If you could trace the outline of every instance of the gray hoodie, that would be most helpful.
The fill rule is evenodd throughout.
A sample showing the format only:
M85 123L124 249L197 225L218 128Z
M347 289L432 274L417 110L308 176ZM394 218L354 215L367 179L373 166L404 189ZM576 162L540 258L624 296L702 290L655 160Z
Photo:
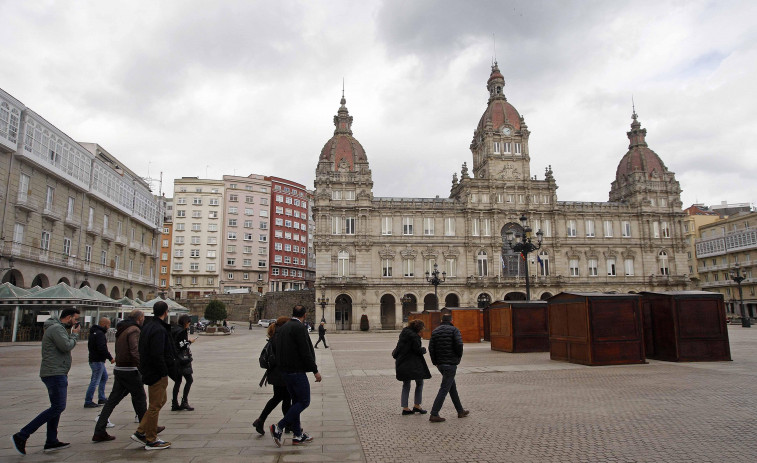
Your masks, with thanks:
M78 338L78 334L70 334L64 325L57 316L51 316L44 324L44 333L41 345L41 356L40 377L63 375L67 376L72 364L71 350L75 347Z

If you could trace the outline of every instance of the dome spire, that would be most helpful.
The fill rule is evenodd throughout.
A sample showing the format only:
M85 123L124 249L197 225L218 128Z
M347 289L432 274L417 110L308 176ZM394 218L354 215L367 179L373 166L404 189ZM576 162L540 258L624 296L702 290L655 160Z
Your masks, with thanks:
M344 77L343 80L342 96L340 102L340 106L337 114L334 118L334 124L336 128L334 134L347 134L352 135L351 126L353 119L349 114L348 110L346 106L346 100L344 94Z
M627 135L630 141L629 148L630 149L637 146L641 146L646 147L647 145L645 139L646 133L646 129L642 129L639 121L638 120L638 116L635 110L635 104L632 96L632 116L631 131L627 132Z
M489 101L496 99L502 99L506 101L504 94L505 80L499 69L498 64L495 57L491 69L491 73L489 78L487 82L487 88L490 94Z

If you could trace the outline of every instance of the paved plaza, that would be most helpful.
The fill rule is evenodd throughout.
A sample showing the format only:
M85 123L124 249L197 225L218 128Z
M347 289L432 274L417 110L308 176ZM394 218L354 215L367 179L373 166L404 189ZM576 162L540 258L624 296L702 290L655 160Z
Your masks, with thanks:
M463 405L472 412L468 418L458 419L448 399L441 413L445 423L430 423L427 415L401 416L399 401L401 384L395 380L391 353L399 332L328 334L331 349L317 349L317 360L325 380L312 384L312 405L303 415L303 428L316 439L306 446L292 447L290 438L278 449L268 434L261 437L250 426L271 394L271 389L257 387L263 372L256 361L264 342L264 329L240 327L233 336L204 336L193 345L195 380L189 399L196 411L170 412L170 403L161 411L162 438L173 442L171 449L148 452L128 438L136 428L129 398L120 404L110 419L117 425L107 431L118 438L112 442L91 444L97 410L82 408L90 373L85 343L74 349L74 365L69 376L68 404L59 428L60 438L73 446L54 454L43 454L44 426L28 440L26 457L19 457L11 447L10 436L49 405L46 390L38 376L40 343L0 344L0 384L4 399L0 414L0 461L120 462L149 460L192 462L320 462L325 461L410 462L757 462L755 395L757 391L757 328L729 327L733 362L677 363L653 361L641 366L588 367L549 360L549 353L511 354L490 351L489 343L467 344L457 383ZM432 378L425 383L424 406L430 408L441 378L432 366ZM278 409L269 417L268 425L282 416Z

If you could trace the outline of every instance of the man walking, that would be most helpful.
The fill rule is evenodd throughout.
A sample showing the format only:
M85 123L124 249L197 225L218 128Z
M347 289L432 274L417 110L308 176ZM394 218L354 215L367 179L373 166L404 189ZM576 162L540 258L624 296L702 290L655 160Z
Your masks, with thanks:
M438 416L448 392L460 419L469 415L469 411L464 409L460 401L456 387L455 378L457 366L460 362L463 352L463 343L461 333L452 323L452 317L449 313L442 316L440 326L433 330L429 344L429 352L432 363L437 367L442 376L441 384L436 398L433 404L429 420L431 422L444 422L445 418Z
M114 360L107 347L107 333L111 324L110 320L106 317L102 317L97 325L94 325L90 328L88 341L89 359L89 364L92 371L91 380L86 392L84 406L86 408L97 408L106 403L106 397L105 390L108 377L105 361L108 360L113 364ZM98 390L98 401L96 404L93 400L95 390Z
M109 435L106 431L109 417L115 408L127 395L131 394L132 404L138 420L142 419L146 411L147 406L145 393L141 375L138 369L139 363L139 352L138 348L141 328L144 322L145 316L141 310L135 309L122 321L117 326L115 348L116 357L115 362L113 388L110 395L99 416L92 439L93 442L102 442L114 440L115 436ZM160 433L162 427L158 427L157 433Z
M47 436L43 451L47 453L70 447L69 443L58 441L57 432L60 417L66 406L68 381L67 376L72 364L71 350L76 346L80 330L79 323L79 310L75 308L63 309L59 317L51 316L44 324L45 330L41 345L41 356L40 377L47 388L51 407L40 414L11 438L15 450L22 455L26 455L26 443L29 437L44 424L47 423ZM66 328L71 328L70 334Z
M156 450L168 448L172 445L157 438L158 428L159 412L166 402L169 371L174 371L176 362L176 357L170 333L170 326L167 322L169 314L168 305L163 301L159 301L154 304L152 321L145 323L140 335L138 348L139 362L139 370L142 375L142 382L148 386L148 407L139 424L137 431L131 436L132 440L145 444L145 450Z
M326 343L325 335L326 331L325 324L324 322L321 322L318 329L319 338L315 345L315 348L318 348L318 344L322 341L326 349L328 346Z
M315 361L314 349L304 322L308 310L299 304L293 308L293 316L291 320L277 329L274 346L277 361L292 401L292 405L279 423L270 425L270 431L276 445L280 448L283 442L282 431L287 426L294 434L292 445L298 445L310 442L314 439L304 432L301 426L300 415L310 405L310 386L306 373L313 371L316 383L322 380Z

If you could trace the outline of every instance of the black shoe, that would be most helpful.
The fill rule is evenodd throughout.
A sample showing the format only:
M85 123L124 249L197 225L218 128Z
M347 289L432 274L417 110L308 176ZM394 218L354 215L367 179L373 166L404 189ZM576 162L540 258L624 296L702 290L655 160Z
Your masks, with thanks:
M262 421L260 419L256 419L252 424L255 429L260 435L264 435L265 433L263 426L264 425Z
M101 406L96 403L92 402L85 402L84 407L85 408L97 408Z
M182 409L178 402L172 402L171 411L178 411L182 410Z
M412 410L407 410L403 409L402 411L402 415L413 415L414 413L414 411Z
M422 414L426 414L427 412L427 410L421 408L415 407L413 407L412 412Z
M190 405L189 405L187 401L183 401L180 406L181 411L182 410L193 411L196 409Z
M293 437L292 441L292 445L298 445L308 443L312 441L313 441L313 437L310 436L304 432L299 436L297 436Z
M136 431L129 437L135 442L143 444L147 444L148 442L144 434L137 431Z
M21 455L26 455L26 451L25 448L26 444L26 440L21 437L19 433L17 433L13 435L12 434L11 438L13 446L17 453Z
M99 399L97 403L99 405L103 405L107 403L107 399Z
M46 453L54 452L60 450L70 447L70 443L65 443L58 441L58 442L50 444L45 444L44 447L43 451Z
M95 433L92 438L92 441L97 443L98 442L104 442L114 440L116 439L116 437L108 434L107 432L104 432L100 433Z

